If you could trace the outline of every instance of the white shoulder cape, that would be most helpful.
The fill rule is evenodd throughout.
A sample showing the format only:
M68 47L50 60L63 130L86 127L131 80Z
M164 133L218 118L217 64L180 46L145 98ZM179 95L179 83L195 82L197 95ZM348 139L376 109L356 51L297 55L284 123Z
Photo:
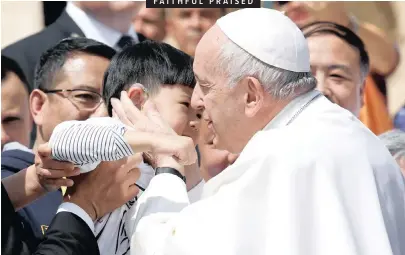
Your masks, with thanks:
M231 166L205 184L202 200L190 206L184 185L179 178L168 174L159 175L153 178L148 188L134 208L129 212L131 228L131 255L158 254L183 255L248 255L252 254L287 255L405 255L405 195L404 180L396 163L381 142L351 114L321 97L315 100L288 126L284 125L308 98L304 97L303 101L283 112L275 122L256 134L244 149L238 160Z

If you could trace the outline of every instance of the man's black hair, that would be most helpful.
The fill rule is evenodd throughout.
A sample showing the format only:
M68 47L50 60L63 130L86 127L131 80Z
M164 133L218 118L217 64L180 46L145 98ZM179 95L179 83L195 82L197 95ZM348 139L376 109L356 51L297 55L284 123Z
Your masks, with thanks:
M360 57L360 65L363 78L365 78L369 71L369 57L363 42L359 36L358 36L348 28L344 26L331 22L326 22L323 21L319 22L314 22L304 26L300 28L306 38L319 34L331 34L336 36L343 40L350 45L354 47L359 51Z
M38 63L35 71L34 88L48 89L52 89L54 79L65 64L66 60L78 53L82 53L102 57L110 60L115 55L116 51L112 48L104 44L88 38L80 37L68 38L62 40L42 54Z
M21 81L24 85L24 86L27 90L28 94L30 94L31 90L31 89L21 68L20 67L17 62L10 58L2 55L1 58L1 79L2 81L6 78L7 74L11 72L15 74Z
M137 44L126 47L113 58L104 76L103 89L103 98L107 106L110 117L112 114L111 98L119 98L121 91L128 89L130 85L137 83L143 84L149 94L157 93L161 85L182 85L187 87L194 88L196 83L193 71L193 58L185 53L165 43L148 40Z

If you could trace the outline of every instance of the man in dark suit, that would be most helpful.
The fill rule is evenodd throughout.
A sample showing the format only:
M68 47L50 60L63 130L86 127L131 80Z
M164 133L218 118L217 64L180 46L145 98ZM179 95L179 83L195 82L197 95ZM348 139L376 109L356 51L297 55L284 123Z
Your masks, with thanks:
M95 171L77 176L79 172L72 164L65 162L59 162L52 160L50 148L46 144L38 147L36 158L36 164L2 180L2 254L10 254L14 255L25 254L100 254L94 232L94 221L117 208L136 195L138 189L132 188L139 177L139 171L122 171L121 165L126 164L126 160L102 163ZM17 220L15 211L25 206L50 190L54 190L64 186L72 187L74 179L75 184L74 189L69 188L64 200L50 226L43 240L34 253L21 236L22 232L20 226L12 223ZM62 176L68 177L64 180Z
M34 69L42 53L54 45L61 40L68 37L85 37L96 40L105 44L118 50L130 43L136 43L145 40L144 36L135 32L131 22L138 9L142 3L138 2L122 2L118 1L108 2L69 2L61 16L51 25L40 32L19 41L9 46L2 50L2 54L15 60L23 70L28 81L32 86L34 78Z
M103 75L116 51L105 44L86 38L81 37L65 39L46 51L42 56L36 74L35 88L31 93L30 107L33 120L37 127L37 134L34 149L30 150L20 144L10 143L5 145L1 157L1 175L2 179L15 174L33 164L36 151L38 145L48 142L54 128L61 122L71 120L81 120L89 118L102 105L101 90ZM47 194L26 206L18 211L20 221L15 223L21 227L24 234L20 236L33 250L43 237L45 230L50 224L62 201L62 193L56 190Z

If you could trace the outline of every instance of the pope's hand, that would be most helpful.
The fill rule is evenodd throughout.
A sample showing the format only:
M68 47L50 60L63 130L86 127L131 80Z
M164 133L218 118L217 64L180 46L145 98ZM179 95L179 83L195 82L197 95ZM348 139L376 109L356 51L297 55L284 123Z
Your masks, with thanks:
M31 167L35 167L35 171L31 171L36 173L35 177L40 185L47 191L51 191L56 190L63 186L69 187L73 185L73 181L68 177L76 176L80 174L80 168L75 168L73 164L68 162L62 162L52 159L51 153L51 149L47 144L43 144L39 146L35 155L35 164Z
M135 107L125 91L122 91L120 100L115 99L111 99L114 116L126 125L131 127L138 131L146 132L155 134L150 138L153 139L152 145L152 149L150 153L144 153L146 157L154 167L160 166L166 162L171 162L173 161L166 158L168 157L172 157L181 165L190 165L195 163L197 159L197 156L194 143L191 138L177 135L175 131L165 122L154 105L150 100L145 103L143 114L136 106Z
M160 115L152 101L148 100L144 106L144 114L134 105L130 99L125 91L121 92L121 96L120 100L113 98L111 99L111 103L113 107L113 117L118 118L122 123L139 131L156 133L169 134L176 134L174 130L166 123Z
M192 139L188 137L176 135L164 135L160 136L157 136L154 143L152 151L152 155L156 155L156 164L161 167L162 162L160 161L164 160L165 156L170 156L174 158L178 163L184 166L189 165L196 163L197 159L197 154L194 143Z

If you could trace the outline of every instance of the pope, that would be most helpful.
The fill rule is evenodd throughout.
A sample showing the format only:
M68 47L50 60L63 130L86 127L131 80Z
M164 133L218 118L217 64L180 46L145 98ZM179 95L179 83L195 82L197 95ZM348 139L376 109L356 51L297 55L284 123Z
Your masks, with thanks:
M405 255L405 185L399 167L381 141L366 128L353 114L331 102L315 89L316 81L311 73L308 46L303 34L294 23L280 12L268 9L242 9L224 16L206 33L197 46L193 68L197 81L192 100L192 107L204 110L204 118L214 135L213 142L214 146L240 155L235 162L205 184L202 199L190 206L184 181L176 175L168 173L156 175L151 181L149 186L129 213L130 221L128 232L131 236L131 254L243 255L247 254L326 255Z

